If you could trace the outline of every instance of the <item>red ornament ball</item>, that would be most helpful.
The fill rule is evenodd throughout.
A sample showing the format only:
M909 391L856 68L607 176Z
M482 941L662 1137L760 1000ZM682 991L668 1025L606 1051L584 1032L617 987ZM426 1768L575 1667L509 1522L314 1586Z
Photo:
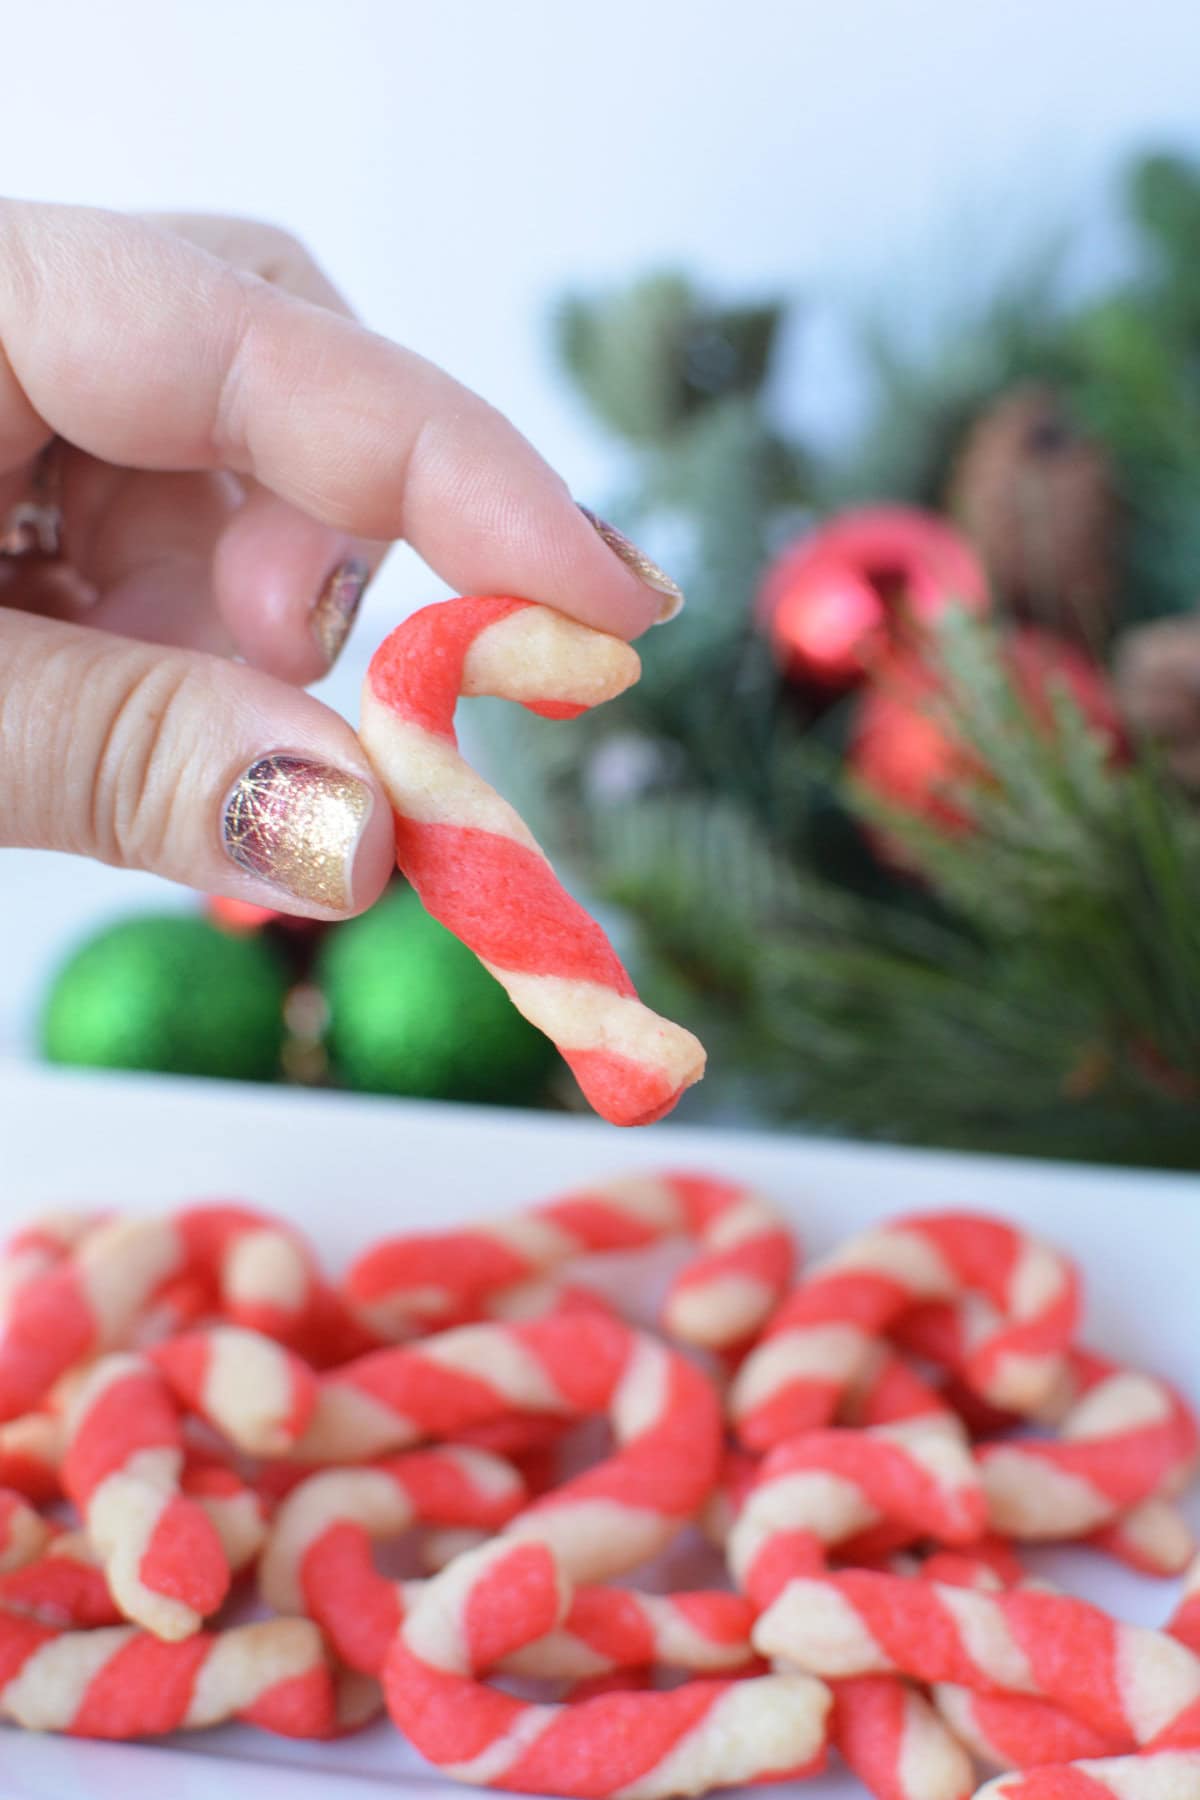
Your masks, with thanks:
M790 678L836 692L855 685L882 656L915 637L955 604L979 613L988 607L988 588L982 565L966 541L940 516L904 506L876 506L843 513L784 552L768 569L759 594L758 611L781 666Z
M210 920L226 933L236 936L250 936L266 931L275 935L277 942L292 941L299 946L315 941L327 931L329 923L225 896L209 895L206 899L206 911Z
M974 830L974 820L950 794L958 786L987 775L975 750L958 735L940 708L946 694L940 676L918 655L912 652L895 656L882 666L860 700L848 754L849 766L860 785L877 798L934 826L947 836L964 835ZM1124 737L1111 686L1105 671L1074 646L1036 627L1016 629L1004 647L1004 660L1019 695L1033 717L1048 733L1053 723L1052 690L1063 684L1090 724L1109 740L1114 761L1124 753ZM888 833L876 831L872 838L884 859L903 866L909 861L904 850Z
M207 897L207 910L210 917L220 928L235 935L245 935L253 933L271 923L287 917L276 910L226 896L212 895Z

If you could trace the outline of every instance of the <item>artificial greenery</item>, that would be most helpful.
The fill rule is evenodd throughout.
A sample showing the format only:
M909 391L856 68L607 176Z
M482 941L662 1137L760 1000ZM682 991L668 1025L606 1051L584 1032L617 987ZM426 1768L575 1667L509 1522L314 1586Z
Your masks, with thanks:
M1135 267L1114 291L1068 303L1049 264L1022 278L924 361L875 332L864 346L875 398L868 429L853 453L825 463L779 434L769 402L773 349L787 314L784 305L721 308L678 277L654 277L615 297L570 301L562 315L559 348L583 398L628 450L628 476L609 512L680 575L690 603L676 625L643 641L644 681L627 696L580 719L570 731L503 715L510 776L550 844L627 926L642 991L697 1029L710 1045L710 1074L681 1112L757 1117L926 1143L1175 1166L1200 1166L1200 828L1192 805L1142 750L1119 767L1065 694L1055 695L1051 721L1030 715L996 652L995 626L953 617L938 642L947 706L979 762L954 796L973 828L953 837L895 813L885 823L910 865L904 876L871 848L878 805L849 779L843 754L852 699L834 704L787 681L772 655L753 602L769 556L814 519L856 499L896 498L953 511L961 492L965 444L994 406L1032 382L1067 426L1044 432L1019 480L1040 483L1052 516L1079 502L1071 556L1102 546L1112 592L1081 623L1095 648L1135 621L1194 607L1200 589L1200 173L1176 158L1143 157L1124 184Z

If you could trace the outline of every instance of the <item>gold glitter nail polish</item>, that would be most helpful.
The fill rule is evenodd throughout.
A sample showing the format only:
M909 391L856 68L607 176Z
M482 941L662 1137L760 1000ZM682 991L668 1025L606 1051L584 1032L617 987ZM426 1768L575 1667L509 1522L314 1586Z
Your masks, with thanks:
M664 623L675 617L684 605L684 596L680 587L670 576L623 533L582 504L577 502L580 510L606 545L645 585L664 597L665 604L660 610L657 622Z
M223 811L222 836L225 852L238 867L303 901L341 911L350 904L350 879L353 857L372 805L371 789L361 780L331 767L292 755L276 754L257 760L235 782Z
M361 559L348 559L336 567L330 574L320 592L311 614L312 630L328 668L333 666L353 625L370 573L369 565Z

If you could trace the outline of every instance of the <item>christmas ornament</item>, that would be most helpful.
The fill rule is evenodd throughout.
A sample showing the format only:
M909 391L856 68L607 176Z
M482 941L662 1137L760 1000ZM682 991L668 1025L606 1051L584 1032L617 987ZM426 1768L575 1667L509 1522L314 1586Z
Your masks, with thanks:
M307 982L319 940L330 928L330 923L223 896L211 895L205 900L208 917L223 931L235 935L261 935L288 971L291 979L302 985ZM298 1065L294 1055L293 1034L289 1025L289 1036L284 1055L283 1074L286 1079L299 1079L310 1082L317 1077L312 1073L320 1059L312 1056L310 1039L302 1034L305 1047ZM308 1072L298 1076L294 1069L301 1066ZM316 1042L319 1052L319 1033Z
M987 584L974 552L946 522L931 514L901 506L877 506L844 513L785 551L767 570L757 603L776 656L790 679L837 691L854 685L882 654L909 640L954 604L980 611L987 607Z
M467 948L427 914L411 891L399 888L385 895L366 915L339 925L322 943L316 971L329 1012L327 1046L334 1077L352 1088L414 1096L500 1102L533 1101L542 1090L556 1059L552 1045L517 1013L504 991Z
M983 559L998 599L1021 618L1037 620L1094 643L1108 636L1114 609L1120 509L1112 463L1104 448L1084 436L1071 420L1062 396L1043 384L1021 384L1008 392L980 416L967 435L951 475L947 504Z
M235 933L252 933L274 923L308 924L313 921L290 919L288 915L267 907L225 896L213 895L207 897L206 906L210 918L223 929Z
M849 766L858 784L876 798L917 817L951 837L971 832L975 824L954 791L987 775L979 757L947 715L948 697L941 676L916 653L907 653L881 667L861 698L848 752ZM1004 664L1031 719L1048 732L1053 722L1052 697L1055 687L1064 687L1089 723L1109 739L1116 754L1122 743L1121 725L1106 673L1072 645L1032 626L1015 630L1003 649ZM875 832L872 838L885 860L904 866L908 856L889 832Z
M41 1021L42 1050L50 1062L253 1080L271 1080L277 1073L284 1033L283 1007L288 977L271 947L257 936L232 936L201 917L175 915L131 919L112 926L86 942L61 968L48 996Z

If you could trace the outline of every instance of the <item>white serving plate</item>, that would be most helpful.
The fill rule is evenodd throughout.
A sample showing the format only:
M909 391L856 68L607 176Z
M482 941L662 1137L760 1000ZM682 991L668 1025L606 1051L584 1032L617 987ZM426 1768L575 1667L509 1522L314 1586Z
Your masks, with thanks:
M337 1265L374 1235L507 1209L601 1174L671 1163L701 1166L758 1184L792 1215L810 1254L872 1221L899 1211L952 1206L993 1210L1034 1227L1074 1251L1088 1279L1088 1339L1108 1353L1163 1372L1200 1399L1200 1179L881 1149L804 1138L670 1127L625 1134L588 1120L148 1078L114 1077L0 1068L0 1226L8 1229L31 1211L65 1202L160 1208L202 1196L241 1197L288 1214ZM148 1746L118 1746L0 1731L0 1800L345 1800L367 1800L373 1789L437 1800L457 1790L428 1773L388 1727L380 1725L342 1744L299 1746L237 1726ZM1171 1608L1170 1587L1135 1578L1084 1552L1041 1556L1038 1569L1134 1620L1159 1623ZM843 1800L864 1790L840 1772L779 1792L782 1800Z

